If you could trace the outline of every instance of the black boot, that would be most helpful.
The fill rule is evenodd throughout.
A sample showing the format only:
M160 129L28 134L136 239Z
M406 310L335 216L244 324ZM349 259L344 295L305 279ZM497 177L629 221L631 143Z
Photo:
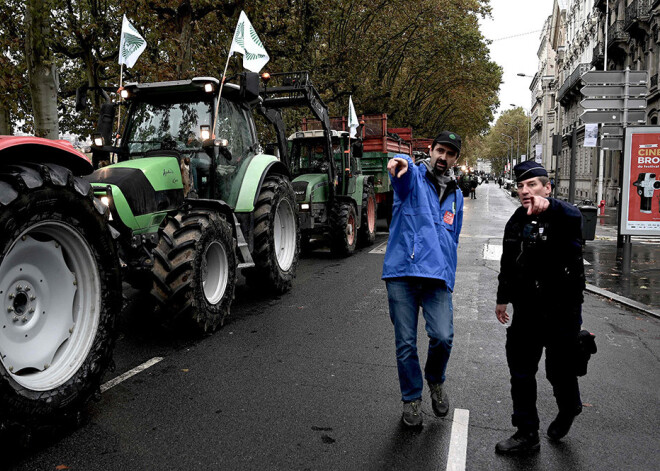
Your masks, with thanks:
M538 451L540 447L538 431L528 431L518 430L514 435L507 439L499 442L496 445L496 452L503 454L512 454Z
M557 416L553 422L549 426L547 431L547 435L553 440L559 440L565 436L566 436L570 429L575 418L582 410L580 410L574 413L559 412Z

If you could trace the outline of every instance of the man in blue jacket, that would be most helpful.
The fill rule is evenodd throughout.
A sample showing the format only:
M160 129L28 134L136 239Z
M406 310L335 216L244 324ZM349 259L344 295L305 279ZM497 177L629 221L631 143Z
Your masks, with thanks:
M461 148L461 137L455 133L443 130L433 141L429 158L415 165L409 156L398 154L387 163L394 192L393 213L382 278L386 281L391 321L394 325L398 373L403 404L402 422L407 426L418 427L422 425L421 404L423 381L417 349L417 327L419 308L422 308L429 340L428 356L425 368L425 376L430 390L433 410L436 416L443 417L448 413L449 403L446 391L443 386L453 339L453 312L452 299L457 261L457 246L463 218L463 196L450 171L458 159Z

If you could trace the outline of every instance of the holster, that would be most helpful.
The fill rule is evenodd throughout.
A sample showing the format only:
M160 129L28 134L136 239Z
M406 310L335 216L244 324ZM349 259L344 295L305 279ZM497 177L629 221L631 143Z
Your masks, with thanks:
M595 335L586 330L581 330L578 335L578 347L576 369L576 376L583 376L587 374L587 366L592 354L598 353L595 341Z

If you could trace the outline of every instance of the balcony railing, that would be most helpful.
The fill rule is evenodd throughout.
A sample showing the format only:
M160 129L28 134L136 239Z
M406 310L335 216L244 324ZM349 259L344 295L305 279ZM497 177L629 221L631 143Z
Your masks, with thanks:
M609 26L608 33L608 47L615 43L620 42L626 42L630 39L630 35L625 31L624 26L625 20L618 20Z
M561 86L557 94L557 100L561 101L564 97L575 85L579 84L581 76L589 70L592 65L584 63L579 65L570 75L564 82Z
M624 28L626 30L630 29L633 25L639 21L644 21L649 19L651 6L651 0L634 0L631 4L626 7L625 21Z

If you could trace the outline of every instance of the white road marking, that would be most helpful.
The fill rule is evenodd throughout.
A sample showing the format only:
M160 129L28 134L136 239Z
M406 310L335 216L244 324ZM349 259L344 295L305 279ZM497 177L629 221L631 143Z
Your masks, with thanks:
M584 265L590 265L592 264L585 259L583 259Z
M154 357L146 362L101 385L100 389L101 393L106 391L129 378L139 373L163 360L163 357Z
M447 471L464 471L466 468L467 442L468 436L469 410L461 409L454 409L453 419L447 464Z
M369 253L372 254L385 254L387 246L387 241L385 241L375 248L370 251Z
M503 248L503 246L499 244L484 244L483 254L483 258L487 260L493 260L498 261L501 259Z

